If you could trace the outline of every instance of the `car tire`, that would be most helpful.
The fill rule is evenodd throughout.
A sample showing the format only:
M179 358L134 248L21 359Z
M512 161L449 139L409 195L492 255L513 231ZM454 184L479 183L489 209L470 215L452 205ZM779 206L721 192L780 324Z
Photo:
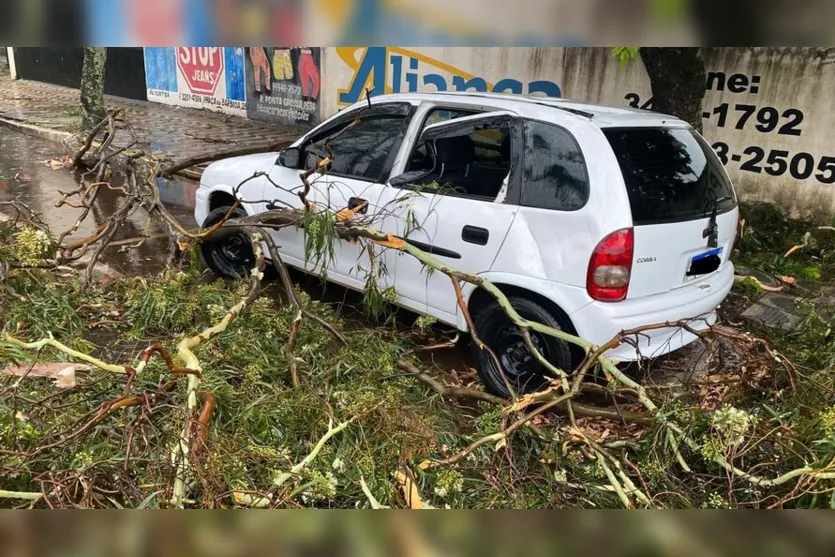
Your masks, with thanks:
M240 279L248 276L254 264L255 260L249 238L245 232L239 231L228 234L220 235L203 241L201 247L201 253L206 264L214 273L222 277L232 279ZM208 228L222 221L231 208L229 205L212 210L203 223L203 228ZM244 217L247 213L239 206L233 213L233 217Z
M487 391L495 395L511 399L511 394L505 382L504 376L518 395L542 390L547 384L550 373L530 353L518 328L512 322L498 302L493 301L476 315L474 326L481 341L493 350L502 367L501 371L496 368L496 363L487 351L480 348L472 341L472 354ZM576 368L574 353L569 343L554 337L531 331L532 340L549 362L558 368L568 372ZM514 309L524 318L559 330L572 330L566 317L556 315L530 299L512 296L509 300Z

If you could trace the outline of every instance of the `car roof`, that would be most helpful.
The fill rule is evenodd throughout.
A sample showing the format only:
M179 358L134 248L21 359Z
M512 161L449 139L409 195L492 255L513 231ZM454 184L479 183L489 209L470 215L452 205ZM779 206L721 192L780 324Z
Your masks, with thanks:
M434 101L453 100L457 103L484 105L486 101L493 107L512 111L522 116L541 117L543 110L551 109L576 118L589 121L601 128L616 127L680 127L689 125L675 116L639 109L604 105L552 97L528 96L499 93L464 92L433 92L429 93L402 93L373 96L371 102L389 102L397 100L406 101Z

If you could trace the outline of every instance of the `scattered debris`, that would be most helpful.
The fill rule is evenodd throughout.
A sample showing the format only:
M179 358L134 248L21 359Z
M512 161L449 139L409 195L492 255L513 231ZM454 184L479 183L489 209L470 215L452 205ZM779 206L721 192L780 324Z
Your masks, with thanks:
M3 371L4 374L25 378L48 378L54 380L54 386L60 389L68 389L76 386L76 371L88 371L91 369L89 365L63 362L55 362L53 363L36 363L23 366L7 366Z
M68 156L64 156L62 157L53 159L45 161L45 165L49 166L53 170L64 170L73 168L74 164L72 158Z
M771 286L761 282L758 278L751 275L738 275L734 277L734 281L738 283L743 282L749 280L756 284L760 289L770 292L777 292L782 291L783 287L781 286Z
M395 480L402 493L409 508L414 510L427 509L432 509L433 507L424 501L417 486L412 473L405 465L401 465L394 474Z

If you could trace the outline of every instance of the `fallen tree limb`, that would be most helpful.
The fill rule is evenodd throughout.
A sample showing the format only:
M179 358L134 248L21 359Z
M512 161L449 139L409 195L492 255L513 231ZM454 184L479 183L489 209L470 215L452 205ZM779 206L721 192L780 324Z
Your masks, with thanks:
M209 154L192 157L175 163L163 169L161 173L163 176L175 174L186 169L203 164L229 158L269 152L277 151L291 144L291 140L281 140L269 144L244 147L217 151Z
M180 342L177 348L178 357L184 362L185 368L198 373L189 375L186 406L187 416L192 416L196 410L198 402L198 392L202 368L194 350L199 346L210 341L227 329L230 323L246 310L259 294L265 265L265 260L261 245L263 235L255 231L251 236L251 244L256 259L251 273L250 288L245 297L228 311L221 321L198 334L187 338ZM189 473L188 458L191 448L193 427L187 422L173 452L173 460L176 471L172 496L170 502L176 507L182 507L185 497L186 479Z
M75 350L61 343L53 338L51 334L46 338L34 342L26 343L7 334L3 336L3 341L7 342L19 348L26 350L39 351L48 345L76 359L81 360L101 369L107 371L124 374L129 373L127 366L120 366L107 363Z
M485 402L507 408L513 402L480 390L465 388L447 387L413 364L401 358L397 363L399 369L413 376L431 388L442 397L463 400L472 400ZM614 408L604 408L572 401L573 413L582 417L596 417L629 423L648 424L652 422L652 418L648 416L625 411L619 411ZM567 404L561 404L554 408L563 413L568 414ZM536 402L543 404L549 402L549 398L541 398ZM522 410L514 407L514 411ZM553 394L549 395L553 399Z
M25 500L35 502L39 500L43 497L43 494L38 492L26 492L14 491L0 490L0 499L14 499Z

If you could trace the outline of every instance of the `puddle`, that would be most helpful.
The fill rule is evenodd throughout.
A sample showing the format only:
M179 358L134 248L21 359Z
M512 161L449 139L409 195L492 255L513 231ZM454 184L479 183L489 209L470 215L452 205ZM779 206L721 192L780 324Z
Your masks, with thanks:
M51 142L4 128L0 128L0 201L18 199L37 212L56 237L71 228L83 210L66 206L56 209L55 204L61 197L61 192L72 191L78 187L81 174L63 170L53 170L44 163L63 154L61 147ZM167 239L148 239L141 247L120 253L117 247L109 248L100 260L122 274L150 274L158 272L164 267L167 250ZM186 181L177 184L168 183L164 185L166 207L187 228L197 227L189 205L193 205L193 194L196 184ZM122 203L121 194L105 189L101 190L96 202L88 217L73 237L80 239L93 233ZM158 234L164 232L154 227L148 231L148 220L144 211L139 210L129 218L118 232L115 241L137 237L147 233Z

